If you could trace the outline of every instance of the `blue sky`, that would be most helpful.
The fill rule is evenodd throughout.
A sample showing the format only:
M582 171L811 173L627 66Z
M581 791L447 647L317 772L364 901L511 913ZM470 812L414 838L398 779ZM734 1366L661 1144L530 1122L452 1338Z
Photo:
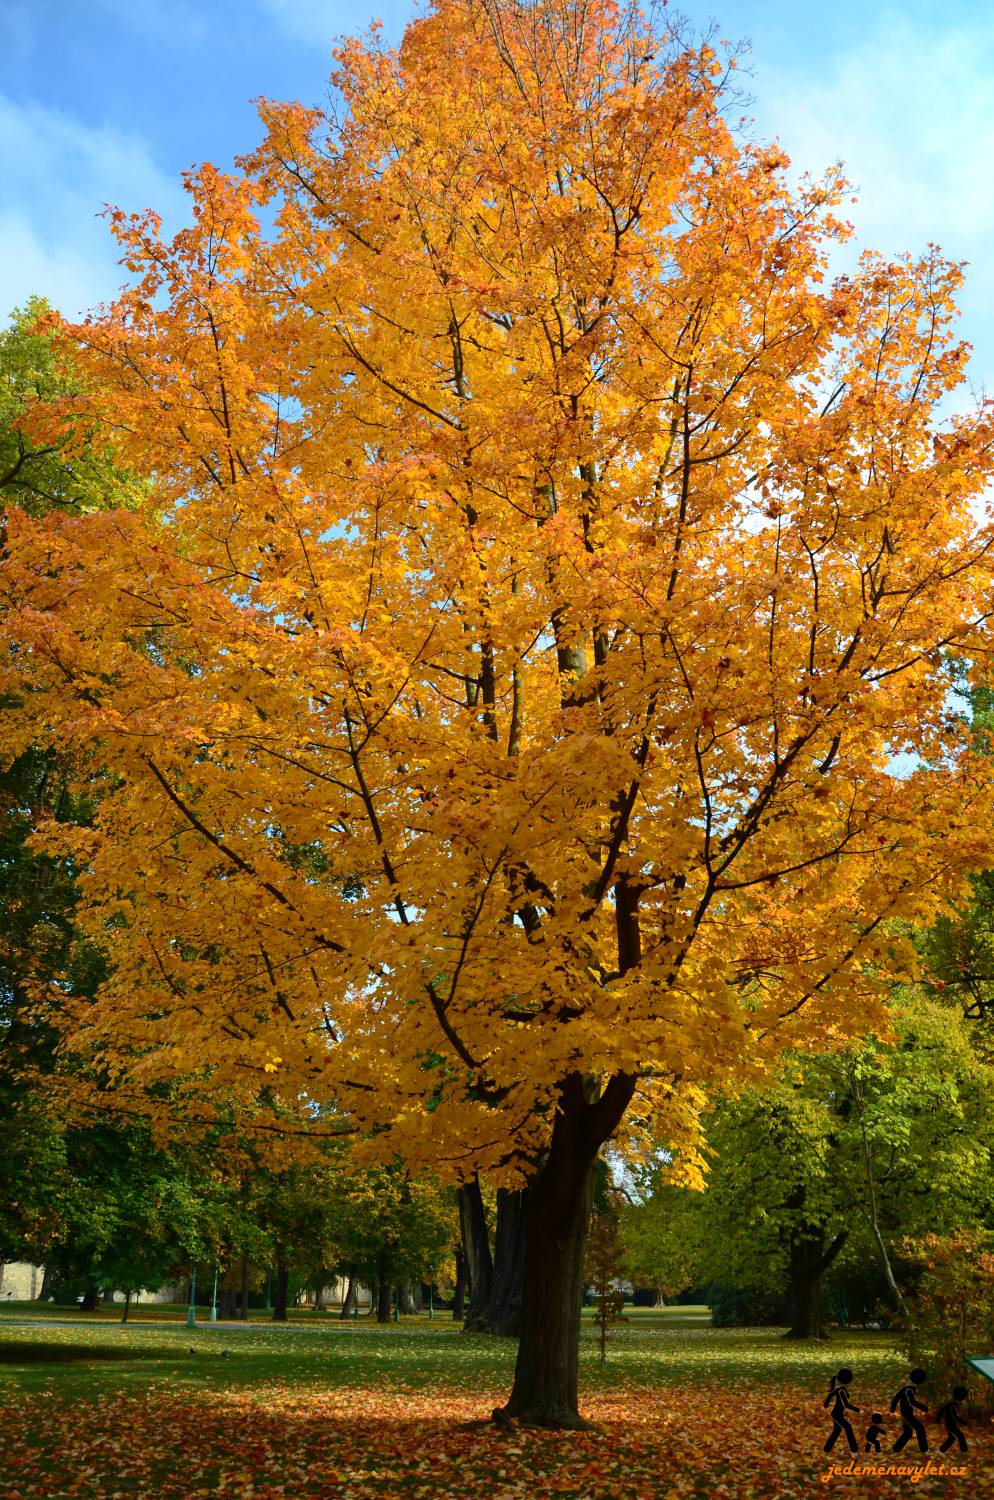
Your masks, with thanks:
M224 167L259 138L252 98L260 94L319 102L325 97L331 38L381 18L387 36L397 38L415 7L404 0L360 0L352 7L335 0L39 0L0 0L0 54L5 59L0 94L0 316L36 291L73 316L114 293L121 279L112 243L97 213L107 201L131 210L154 206L173 227L185 217L180 172L202 159ZM835 159L843 159L861 197L850 209L861 242L891 253L937 241L949 256L970 261L961 330L975 346L972 381L994 392L994 7L986 0L906 0L898 7L875 0L839 0L832 6L807 6L800 0L715 0L714 6L686 0L679 10L696 27L716 18L722 37L751 40L750 110L760 137L778 136L797 166L817 171Z

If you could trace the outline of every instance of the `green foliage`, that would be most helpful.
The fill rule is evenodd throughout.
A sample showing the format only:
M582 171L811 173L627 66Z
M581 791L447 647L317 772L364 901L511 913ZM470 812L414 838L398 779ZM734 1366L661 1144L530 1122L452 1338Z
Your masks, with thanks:
M708 1285L705 1292L706 1301L711 1311L712 1325L716 1328L740 1327L783 1326L788 1319L787 1300L784 1294L750 1287L737 1286L726 1281L716 1280Z
M651 1184L643 1200L637 1203L627 1203L621 1208L619 1226L623 1249L622 1262L624 1271L635 1283L650 1286L662 1297L671 1297L693 1285L704 1254L701 1238L704 1226L701 1212L702 1194L667 1184L664 1173Z
M68 513L135 505L144 488L116 464L113 452L95 444L90 427L72 416L72 398L80 389L78 377L73 373L70 353L49 324L50 308L42 298L31 298L23 309L14 310L8 327L0 333L0 505L12 502L35 516L53 508Z
M178 1145L170 1150L154 1142L144 1122L123 1124L106 1121L67 1132L65 1140L65 1181L72 1194L65 1203L60 1234L43 1257L47 1268L62 1288L99 1287L106 1291L156 1290L166 1281L185 1275L192 1261L214 1254L218 1197L206 1154Z
M454 1195L426 1174L411 1178L402 1167L362 1167L346 1160L337 1167L328 1204L330 1236L335 1248L334 1260L327 1262L343 1273L355 1275L372 1286L381 1278L393 1285L403 1282L434 1279L442 1271L449 1273L453 1250L460 1234Z
M624 1215L626 1264L631 1274L673 1287L711 1282L728 1318L782 1315L782 1299L790 1274L792 1245L801 1237L836 1256L830 1263L837 1276L875 1280L882 1262L873 1222L893 1252L904 1235L977 1226L989 1221L994 1193L992 1170L994 1076L969 1043L969 1023L940 1004L907 994L893 1009L894 1035L890 1041L869 1040L859 1050L788 1057L771 1087L750 1091L716 1106L705 1127L713 1163L704 1195L666 1185L663 1174L645 1200Z

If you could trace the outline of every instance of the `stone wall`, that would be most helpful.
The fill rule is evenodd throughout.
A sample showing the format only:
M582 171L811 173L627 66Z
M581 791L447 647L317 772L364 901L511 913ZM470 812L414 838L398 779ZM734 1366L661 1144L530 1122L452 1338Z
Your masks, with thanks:
M26 1301L35 1299L41 1289L43 1274L42 1268L23 1263L13 1263L4 1265L0 1264L0 1304L11 1301Z

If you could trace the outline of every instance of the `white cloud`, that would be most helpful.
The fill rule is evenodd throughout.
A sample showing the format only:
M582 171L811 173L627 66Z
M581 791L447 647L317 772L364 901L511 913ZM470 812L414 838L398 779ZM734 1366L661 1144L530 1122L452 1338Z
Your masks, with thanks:
M33 293L43 295L68 316L77 316L98 301L112 297L125 278L117 264L118 252L105 223L98 216L108 202L131 212L154 206L168 224L180 222L185 214L183 189L158 169L142 137L108 127L93 127L61 111L36 104L19 105L0 94L0 155L4 162L4 199L0 217L0 320Z
M268 12L286 34L308 45L330 52L334 37L342 32L345 19L336 6L329 4L327 0L261 0L262 7ZM357 17L357 28L363 24Z
M338 37L365 32L374 20L382 20L387 38L398 41L414 10L411 0L353 0L349 5L340 0L258 0L260 7L273 18L284 33L296 40L330 55L332 45Z
M923 250L929 241L938 243L949 258L969 261L962 298L962 333L975 344L972 378L994 388L994 197L988 184L994 152L994 96L990 81L994 66L994 21L980 13L969 31L943 28L940 15L933 16L927 31L894 14L827 61L822 76L757 67L754 88L760 133L777 133L797 165L816 173L841 157L859 200L847 208L861 244L889 254Z
M203 10L185 0L142 0L137 4L132 0L98 0L99 4L118 26L125 27L137 35L154 40L160 37L175 46L178 36L182 37L185 44L207 43L211 29L211 20Z

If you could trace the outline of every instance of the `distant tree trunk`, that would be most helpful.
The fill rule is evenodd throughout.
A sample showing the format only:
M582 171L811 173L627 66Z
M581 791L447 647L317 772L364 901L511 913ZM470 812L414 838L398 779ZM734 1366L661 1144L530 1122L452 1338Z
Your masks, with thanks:
M52 1280L49 1268L45 1266L43 1273L41 1287L36 1300L45 1301L51 1296L51 1288Z
M377 1304L377 1323L386 1323L390 1322L391 1304L391 1286L386 1273L381 1270L379 1274Z
M217 1310L219 1319L226 1321L234 1320L236 1313L236 1288L226 1280L218 1290Z
M81 1311L95 1311L98 1305L99 1299L99 1288L95 1286L90 1286L85 1289L81 1304Z
M315 1311L324 1311L324 1280L323 1275L315 1287L315 1296L314 1305Z
M275 1283L274 1307L271 1321L288 1321L289 1266L283 1261L278 1259Z
M793 1339L822 1339L826 1338L821 1309L821 1279L842 1248L848 1236L847 1230L833 1237L826 1248L824 1229L802 1225L792 1234L789 1247L789 1313L791 1322L786 1337Z
M358 1293L357 1278L351 1274L348 1278L346 1293L339 1316L343 1320L354 1316Z
M420 1287L410 1282L403 1282L399 1288L400 1312L405 1315L413 1315L420 1311L421 1303Z
M496 1222L491 1300L487 1325L490 1331L500 1336L520 1337L527 1217L527 1189L513 1190L502 1188L497 1191Z
M249 1260L247 1254L243 1254L241 1261L240 1302L238 1315L241 1321L248 1321L249 1313Z
M866 1129L862 1091L857 1082L854 1089L859 1115L868 1192L869 1214L872 1232L880 1254L886 1282L903 1328L911 1327L907 1306L894 1275L892 1263L880 1228L877 1203L875 1176L873 1168L872 1154Z
M121 1320L122 1324L128 1322L128 1318L131 1302L132 1294L130 1290L125 1290L125 1298Z
M461 1248L457 1248L455 1255L455 1266L456 1272L452 1314L453 1320L459 1321L463 1319L465 1311L465 1286L466 1282L465 1269L465 1258Z
M469 1310L464 1323L464 1331L481 1331L488 1328L493 1275L493 1262L486 1219L478 1175L474 1176L457 1190L469 1304Z

